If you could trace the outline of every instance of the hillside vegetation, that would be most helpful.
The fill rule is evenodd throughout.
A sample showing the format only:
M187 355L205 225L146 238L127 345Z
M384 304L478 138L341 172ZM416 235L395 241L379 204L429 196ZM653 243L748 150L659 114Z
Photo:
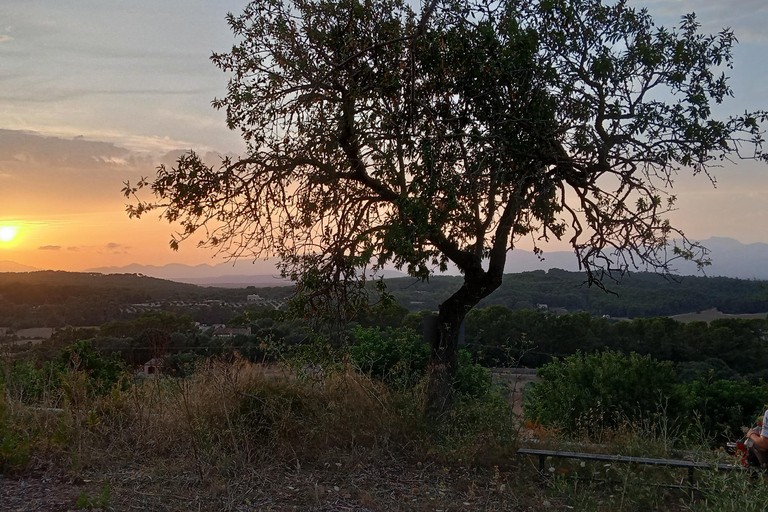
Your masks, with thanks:
M533 309L539 304L546 304L549 309L563 308L570 312L587 311L595 315L609 315L615 317L644 317L667 316L715 308L725 313L755 313L768 312L768 282L716 277L693 276L665 277L654 273L638 272L624 277L620 283L605 283L609 293L595 287L586 287L584 273L553 269L548 271L536 271L505 275L501 287L488 297L479 303L478 307L502 305L512 309ZM425 309L435 310L440 302L460 285L461 277L435 276L425 283L406 278L387 279L387 287L399 303L414 311Z
M293 294L293 287L241 288L225 288L203 287L133 274L104 274L43 271L26 273L0 273L0 326L31 327L95 326L109 321L133 319L150 310L188 314L201 323L224 323L248 307L247 296L255 294L280 304ZM533 309L542 304L552 311L565 312L585 311L597 316L628 317L668 316L716 308L728 314L762 313L768 311L768 289L765 282L713 277L681 277L675 280L648 273L636 273L609 287L610 293L584 285L584 274L555 270L505 275L502 286L479 304L480 309L499 304L515 310ZM439 303L459 286L460 277L434 276L427 283L408 278L386 279L387 291L402 305L411 311L436 310ZM154 302L151 307L133 308L129 306Z
M217 290L131 276L54 275L54 280L28 284L61 293L23 302L7 281L5 303L32 313L68 310L74 304L110 315L110 303L120 314L94 329L63 328L38 346L4 345L0 362L0 471L6 475L2 501L17 509L32 501L45 509L256 510L615 510L618 495L623 509L706 510L750 510L743 491L768 498L768 486L739 474L697 473L693 490L661 487L680 483L685 475L674 469L605 466L598 463L548 461L547 478L536 473L534 461L514 453L532 437L538 447L708 461L730 461L716 448L740 435L739 426L752 424L767 402L768 321L732 319L685 323L666 318L639 318L623 322L591 315L493 306L473 310L467 317L456 381L456 406L442 422L435 425L423 412L429 348L421 337L424 312L414 312L396 303L363 311L345 329L326 330L276 309L242 302L246 294L288 296L291 288ZM518 394L492 379L486 366L538 366L539 383L524 392L525 402L510 403ZM558 281L566 297L568 273L512 275L510 291L526 286L532 300L540 293L556 308ZM694 285L722 288L721 298L747 289L759 297L761 283L695 279ZM221 336L212 328L198 328L194 321L215 316L244 331ZM139 298L160 303L156 311L127 310L119 301ZM162 375L152 379L135 371L156 357L162 359ZM654 278L641 275L645 296L653 296ZM440 294L441 277L431 283Z
M432 424L423 412L426 359L420 338L406 330L357 329L351 349L333 348L319 339L291 348L264 340L273 364L255 364L235 355L198 360L183 376L170 374L152 379L136 378L116 355L104 357L87 341L77 341L40 366L6 359L0 367L0 472L4 473L3 504L18 509L33 501L43 509L172 510L360 510L550 510L613 511L620 495L622 510L759 510L748 504L768 496L768 486L746 474L698 471L693 489L675 487L686 475L676 469L614 466L595 462L548 461L544 476L537 473L535 461L514 454L517 448L535 436L540 447L707 461L725 461L724 454L710 450L715 436L730 434L723 427L751 421L768 396L765 385L699 381L687 386L676 384L672 365L639 356L626 357L614 352L586 357L578 355L541 369L542 382L528 393L525 417L515 415L504 398L507 390L492 382L489 374L464 354L456 383L456 407L439 425Z

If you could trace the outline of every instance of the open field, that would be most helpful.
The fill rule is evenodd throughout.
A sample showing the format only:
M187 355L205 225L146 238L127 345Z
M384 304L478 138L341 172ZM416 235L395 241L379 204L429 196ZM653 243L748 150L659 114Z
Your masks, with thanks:
M722 313L715 308L704 310L704 311L670 316L673 319L680 322L690 322L701 321L709 323L710 322L717 319L731 318L746 319L765 319L768 317L768 313L740 314L728 314Z

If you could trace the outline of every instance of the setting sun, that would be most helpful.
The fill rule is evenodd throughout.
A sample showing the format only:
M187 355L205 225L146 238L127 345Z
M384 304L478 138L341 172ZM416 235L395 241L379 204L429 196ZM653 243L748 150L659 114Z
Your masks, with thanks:
M16 236L18 232L19 228L15 226L0 226L0 242L8 242L13 240Z

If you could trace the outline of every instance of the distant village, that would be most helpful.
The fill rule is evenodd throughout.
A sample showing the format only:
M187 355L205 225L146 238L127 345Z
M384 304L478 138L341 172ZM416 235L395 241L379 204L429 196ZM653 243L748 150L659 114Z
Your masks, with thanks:
M269 308L277 310L285 307L285 301L280 299L270 299L262 297L258 294L248 294L245 302L234 302L210 299L196 300L160 301L132 304L121 307L119 312L127 314L139 316L145 313L163 311L169 308L179 308L177 309L208 307L226 307L245 310L252 308L264 309ZM0 344L15 345L35 345L51 338L58 328L39 327L15 329L8 327L0 327ZM238 335L251 335L250 329L243 327L228 327L224 324L207 324L196 322L196 327L201 330L211 330L210 335L216 339L231 338ZM99 326L76 326L84 328L99 328Z

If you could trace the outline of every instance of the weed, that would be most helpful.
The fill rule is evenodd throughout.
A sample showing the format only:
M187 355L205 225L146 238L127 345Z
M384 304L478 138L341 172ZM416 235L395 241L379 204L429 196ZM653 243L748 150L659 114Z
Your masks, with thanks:
M87 491L83 490L79 495L74 506L78 509L106 509L110 507L111 501L111 488L108 479L105 478L100 487L97 495L93 498L88 497Z

